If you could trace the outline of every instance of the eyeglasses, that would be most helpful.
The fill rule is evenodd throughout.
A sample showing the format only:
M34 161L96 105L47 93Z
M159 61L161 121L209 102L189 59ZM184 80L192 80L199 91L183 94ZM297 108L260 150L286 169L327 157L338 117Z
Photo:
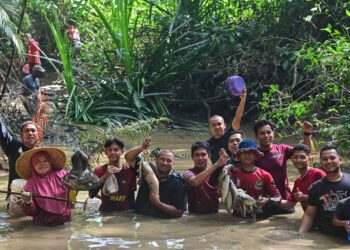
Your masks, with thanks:
M229 143L238 142L238 143L242 141L243 140L239 138L235 138L233 139L229 139Z

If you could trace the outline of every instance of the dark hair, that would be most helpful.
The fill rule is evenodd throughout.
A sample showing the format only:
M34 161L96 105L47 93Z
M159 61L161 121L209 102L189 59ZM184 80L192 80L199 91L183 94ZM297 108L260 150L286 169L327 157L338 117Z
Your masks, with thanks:
M243 132L238 130L231 130L227 132L228 137L231 137L229 136L236 134L240 134L243 138Z
M309 157L311 152L310 149L307 145L303 144L297 144L296 146L295 144L291 152L291 156L292 155L297 151L304 151Z
M258 133L259 128L265 126L265 125L269 125L270 126L272 131L274 131L275 128L275 124L272 122L268 120L261 120L256 123L255 124L253 128L253 129L255 133L256 136Z
M191 150L191 157L192 157L195 151L202 148L206 150L209 156L210 154L209 146L210 146L208 142L204 141L198 141L193 144L192 143Z
M172 150L168 149L160 149L159 152L155 157L157 160L162 154L166 153L170 153L174 156L172 157L175 158L175 156Z
M105 149L109 147L113 144L119 145L118 146L122 149L124 149L124 145L125 146L123 141L116 137L112 137L108 139L107 140L104 145L104 147Z
M320 157L321 157L323 152L329 150L335 150L338 155L340 156L340 153L338 149L334 146L327 146L327 145L323 147L320 151Z
M35 126L37 130L38 131L39 131L39 127L38 124L34 123L35 122L28 120L30 121L26 121L21 124L20 131L22 132L25 126L29 125L30 124Z

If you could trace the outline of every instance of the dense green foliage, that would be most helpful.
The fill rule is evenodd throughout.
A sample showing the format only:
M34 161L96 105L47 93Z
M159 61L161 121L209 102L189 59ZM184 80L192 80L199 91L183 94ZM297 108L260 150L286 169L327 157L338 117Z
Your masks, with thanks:
M349 18L350 10L348 1L328 0L242 0L238 1L220 0L38 0L30 2L28 12L31 22L29 29L38 37L45 37L46 43L43 47L50 57L58 58L62 63L62 78L67 88L65 118L69 120L97 123L123 124L134 120L165 116L173 118L180 112L189 112L205 119L206 114L219 113L229 119L237 101L228 99L225 89L225 79L232 74L241 75L246 80L249 95L245 120L257 119L257 111L264 117L274 119L281 128L294 129L296 120L308 119L317 125L324 138L345 147L350 132L348 103L349 97ZM67 21L74 21L81 34L83 46L77 59L71 58L64 32Z

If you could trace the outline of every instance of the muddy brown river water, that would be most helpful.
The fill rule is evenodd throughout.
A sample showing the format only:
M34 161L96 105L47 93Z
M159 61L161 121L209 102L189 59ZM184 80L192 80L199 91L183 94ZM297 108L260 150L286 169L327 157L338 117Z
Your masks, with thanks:
M302 214L302 208L297 205L295 214L274 216L256 223L229 215L222 209L218 215L197 215L185 214L181 219L158 219L146 216L136 215L132 212L112 213L102 215L94 209L83 211L81 203L73 210L73 217L71 222L59 227L46 227L33 225L30 217L10 218L6 210L5 195L0 194L0 250L42 249L59 250L66 249L70 250L93 249L117 249L121 248L134 249L278 249L350 249L350 244L345 240L332 238L317 232L311 232L300 237L296 233ZM165 147L173 149L176 155L181 157L175 161L175 169L181 173L186 169L192 167L192 162L189 156L191 144L198 140L203 140L209 137L207 132L198 132L179 130L170 131L162 130L154 133L152 147ZM0 178L1 190L6 188L7 176L3 174ZM296 170L289 166L289 180L293 180L297 174ZM78 200L84 201L87 196L87 192L80 192ZM142 140L141 138L131 144L128 148L139 144ZM106 161L102 157L101 162Z

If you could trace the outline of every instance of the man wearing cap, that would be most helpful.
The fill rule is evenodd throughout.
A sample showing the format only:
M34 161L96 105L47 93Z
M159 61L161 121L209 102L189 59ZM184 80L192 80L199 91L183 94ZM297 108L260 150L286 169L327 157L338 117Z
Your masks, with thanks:
M38 42L33 39L32 36L28 33L26 33L23 39L24 39L25 44L28 46L28 56L29 72L32 73L33 67L36 65L41 65L40 53L39 46Z
M40 142L39 133L39 127L34 122L30 121L24 122L21 126L20 131L20 135L21 141L17 140L10 134L0 116L0 144L3 151L8 158L9 166L8 189L10 192L10 185L13 180L20 178L15 169L16 162L20 155L25 152L33 148L38 146Z
M262 210L265 217L274 213L274 209L281 200L281 196L270 173L259 168L255 166L255 160L259 158L263 155L257 148L256 144L253 140L247 139L239 143L239 148L237 152L237 156L241 162L241 166L237 168L230 168L230 174L233 181L237 188L245 191L249 195L257 201L257 203Z
M23 83L22 87L23 91L23 104L26 109L28 113L31 117L35 114L38 98L38 94L40 86L40 81L38 79L42 77L45 70L42 66L36 64L33 68L32 73L23 78Z

